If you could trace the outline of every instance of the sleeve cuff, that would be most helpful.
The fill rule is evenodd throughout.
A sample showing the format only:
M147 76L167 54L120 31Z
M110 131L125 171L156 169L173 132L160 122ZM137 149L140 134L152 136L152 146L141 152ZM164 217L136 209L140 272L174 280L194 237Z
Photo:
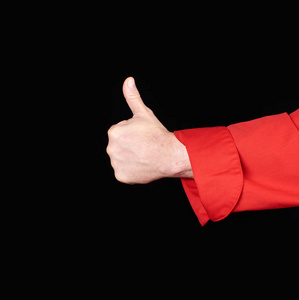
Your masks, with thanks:
M290 115L291 119L298 130L299 130L299 109L298 109L291 114Z
M243 188L243 174L239 154L230 131L225 127L213 127L209 128L190 129L173 132L180 142L186 146L194 176L194 179L181 179L185 191L191 205L201 225L205 225L209 220L216 221L223 219L231 213L238 202Z

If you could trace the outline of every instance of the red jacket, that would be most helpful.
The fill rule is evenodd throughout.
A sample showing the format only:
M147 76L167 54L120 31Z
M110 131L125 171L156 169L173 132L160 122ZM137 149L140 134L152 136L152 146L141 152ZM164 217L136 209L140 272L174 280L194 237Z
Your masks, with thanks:
M175 132L175 136L186 146L193 171L194 179L181 179L183 186L194 211L202 225L206 224L208 220L217 221L223 219L232 212L292 207L299 206L299 109L289 115L285 113L265 117L224 127L217 127L181 130Z

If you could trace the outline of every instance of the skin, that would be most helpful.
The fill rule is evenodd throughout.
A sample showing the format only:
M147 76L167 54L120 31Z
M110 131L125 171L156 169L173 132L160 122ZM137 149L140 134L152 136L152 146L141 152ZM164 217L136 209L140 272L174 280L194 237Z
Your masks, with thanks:
M113 167L116 179L121 182L128 184L145 184L165 177L176 178L193 178L193 174L186 148L175 136L173 133L168 131L157 118L154 114L143 102L136 86L133 77L128 77L123 84L123 92L125 99L133 114L132 118L121 122L111 127L108 132L108 136L109 140L107 148L107 152L110 157L112 167Z

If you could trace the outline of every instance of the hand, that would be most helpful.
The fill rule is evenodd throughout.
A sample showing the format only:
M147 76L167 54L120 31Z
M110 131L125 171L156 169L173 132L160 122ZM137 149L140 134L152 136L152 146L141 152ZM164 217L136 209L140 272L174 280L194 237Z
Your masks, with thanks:
M133 118L121 122L111 127L108 132L109 141L107 151L111 160L111 164L114 169L116 179L121 182L130 184L141 183L148 183L166 177L178 177L193 178L193 175L186 148L183 144L179 142L175 136L164 127L154 114L143 102L135 84L135 80L131 77L126 79L123 85L123 93L127 103L133 114Z

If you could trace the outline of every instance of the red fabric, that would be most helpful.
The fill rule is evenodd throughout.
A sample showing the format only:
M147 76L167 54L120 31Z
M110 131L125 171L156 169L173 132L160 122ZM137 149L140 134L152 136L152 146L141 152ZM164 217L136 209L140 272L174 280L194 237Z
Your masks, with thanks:
M191 205L201 224L205 225L209 220L216 221L223 219L232 212L281 208L299 206L299 109L289 115L285 113L261 118L224 127L217 127L181 130L174 133L178 140L186 146L194 175L194 179L181 179L184 188Z

